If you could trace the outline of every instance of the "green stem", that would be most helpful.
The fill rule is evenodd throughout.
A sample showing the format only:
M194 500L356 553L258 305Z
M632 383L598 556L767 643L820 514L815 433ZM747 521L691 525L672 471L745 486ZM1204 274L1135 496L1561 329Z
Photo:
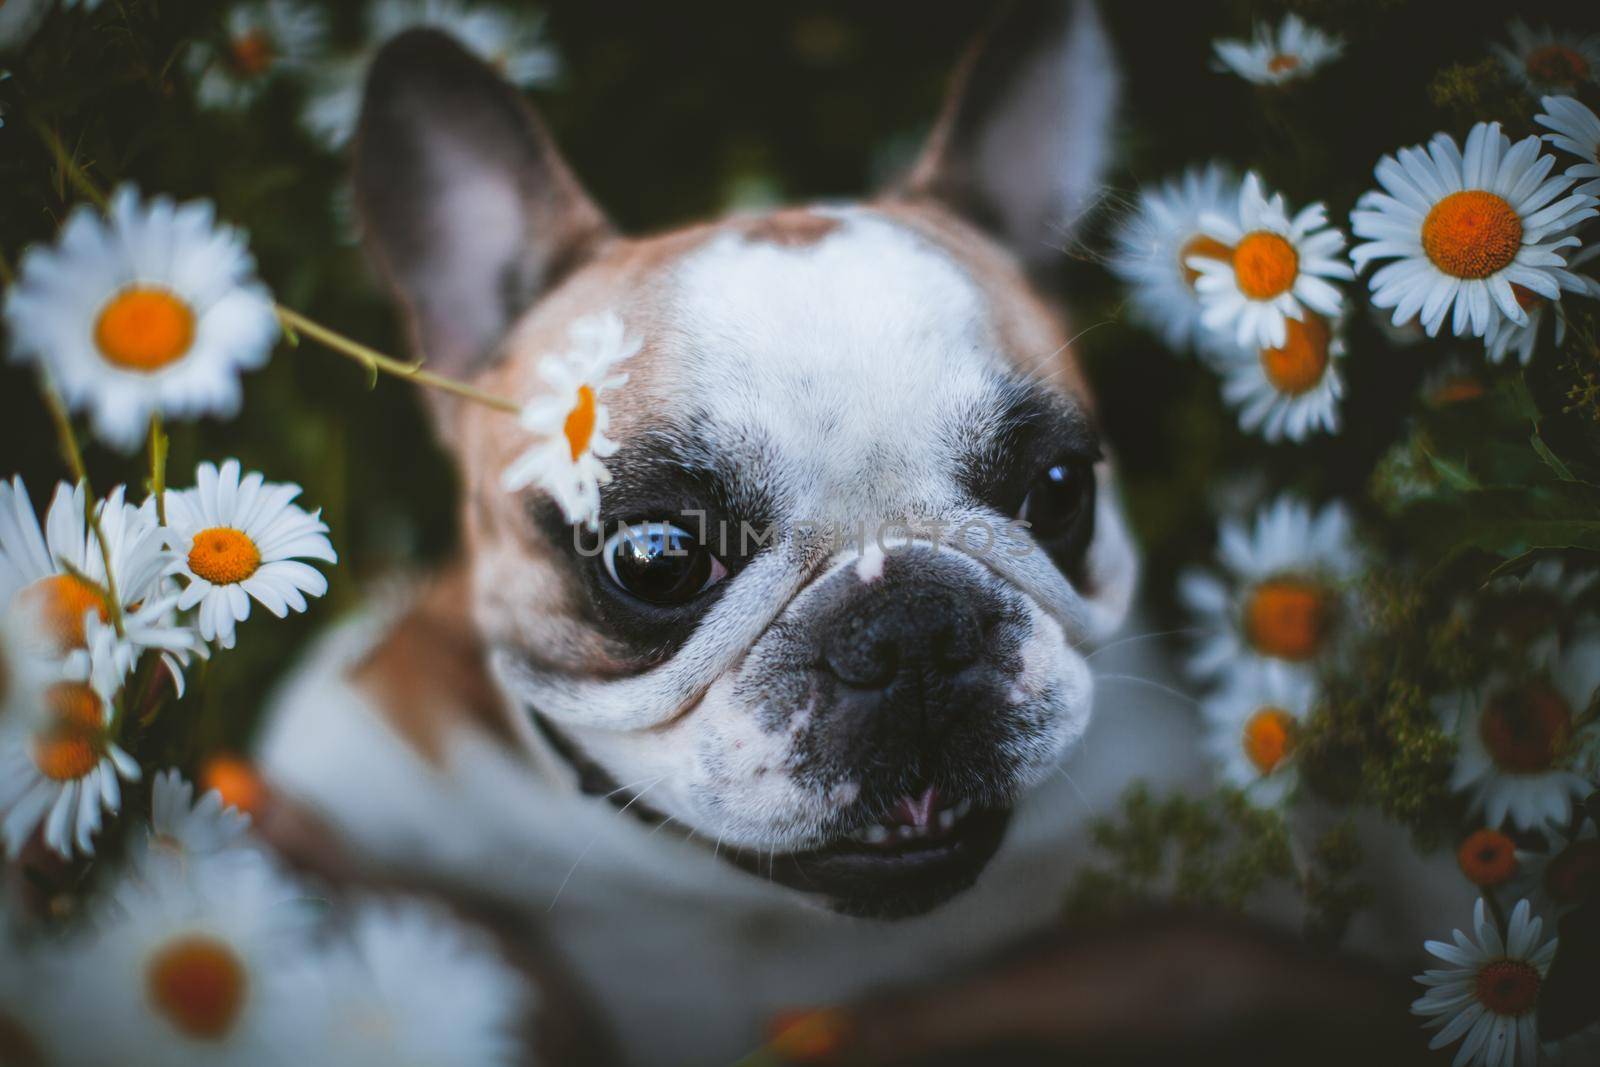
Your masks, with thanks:
M164 495L166 484L165 478L169 445L169 440L163 430L161 417L158 411L151 415L149 431L148 448L150 463L150 475L149 490L154 500L159 525L165 527L167 523Z
M123 614L112 565L109 544L102 528L98 507L98 501L90 483L79 445L66 409L52 382L42 381L41 391L55 427L63 456L85 496L85 516L98 544L105 572L105 589L108 613L119 637L125 634Z
M511 400L475 388L462 382L426 371L420 362L404 363L350 339L282 305L274 305L280 322L291 345L298 345L298 335L303 334L330 349L365 365L374 382L379 372L452 394L506 413L517 414L521 406Z
M50 150L61 172L79 193L94 203L103 212L108 208L109 202L106 196L67 149L57 132L40 117L33 116L32 124Z

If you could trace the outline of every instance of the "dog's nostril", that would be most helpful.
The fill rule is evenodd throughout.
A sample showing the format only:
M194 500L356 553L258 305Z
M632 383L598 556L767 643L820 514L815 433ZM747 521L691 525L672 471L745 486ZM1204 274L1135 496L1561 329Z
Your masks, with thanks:
M981 639L977 626L963 616L950 621L934 635L930 645L931 656L935 667L946 673L954 673L972 664L979 658Z
M859 611L833 628L824 642L820 665L850 687L885 689L902 675L917 674L927 677L956 674L980 659L985 633L976 617L966 607L947 598L923 599L919 601L872 605L878 610Z
M875 638L851 632L855 628L846 628L846 632L829 644L823 660L827 669L845 684L859 688L885 688L898 673L901 658L898 646L890 640Z

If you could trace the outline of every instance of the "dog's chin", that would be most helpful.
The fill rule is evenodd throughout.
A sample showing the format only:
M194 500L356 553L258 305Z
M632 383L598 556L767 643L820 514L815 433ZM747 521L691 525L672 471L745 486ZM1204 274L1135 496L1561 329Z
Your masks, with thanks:
M921 820L889 818L887 822L867 824L821 845L804 851L774 854L761 851L723 848L721 854L735 864L759 876L804 893L837 912L864 918L899 919L925 914L971 887L999 848L1010 819L1009 807L976 807L966 801L934 809Z

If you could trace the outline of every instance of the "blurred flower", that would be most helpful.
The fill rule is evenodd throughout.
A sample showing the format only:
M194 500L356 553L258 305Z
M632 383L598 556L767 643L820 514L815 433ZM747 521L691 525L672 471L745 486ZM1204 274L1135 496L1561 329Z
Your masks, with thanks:
M1228 404L1240 410L1240 427L1247 432L1259 432L1269 443L1287 439L1298 442L1315 432L1337 433L1339 426L1339 401L1344 389L1335 361L1345 354L1344 338L1322 316L1308 311L1302 320L1288 319L1285 345L1261 348L1215 363L1224 378L1223 395Z
M1474 626L1493 635L1533 661L1546 660L1558 654L1564 637L1570 638L1578 617L1577 601L1588 593L1600 577L1595 571L1569 566L1558 558L1543 558L1519 575L1502 577L1489 582L1475 597Z
M1180 595L1203 633L1187 666L1192 675L1244 686L1263 676L1276 679L1311 676L1333 650L1347 606L1344 585L1357 571L1358 560L1352 541L1348 515L1342 506L1332 502L1316 514L1303 502L1285 495L1256 512L1253 530L1232 519L1223 520L1219 532L1218 555L1224 574L1191 570L1180 580Z
M320 596L327 591L327 578L301 559L338 562L319 513L308 513L291 502L302 492L298 484L268 483L255 471L241 478L239 461L230 459L219 469L209 462L199 464L194 489L168 492L166 502L168 524L182 557L177 572L189 581L177 604L182 611L197 607L200 637L231 649L235 643L235 624L249 618L251 597L277 617L307 610L305 595Z
M11 484L0 483L0 606L13 605L34 612L54 654L63 656L89 647L90 629L111 624L105 564L98 539L85 518L85 489L59 482L47 512L45 528L41 528L22 480L15 477ZM164 581L178 563L167 547L165 533L124 500L121 486L96 506L122 611L123 632L110 634L116 666L124 675L128 672L145 649L180 655L197 647L196 637L171 612L177 600Z
M1372 260L1395 259L1370 277L1373 305L1393 308L1396 325L1419 314L1429 336L1435 336L1453 304L1453 333L1486 336L1499 314L1522 326L1529 320L1513 291L1514 284L1552 300L1558 298L1562 278L1572 278L1558 249L1578 244L1576 238L1559 236L1596 213L1594 197L1576 195L1555 199L1573 183L1569 177L1548 178L1555 157L1540 154L1539 138L1531 136L1512 146L1495 123L1478 123L1468 135L1464 155L1449 134L1435 134L1426 151L1415 145L1379 161L1374 172L1385 191L1363 193L1350 217L1355 235L1371 239L1355 247L1351 254L1359 270Z
M152 786L151 821L147 834L136 840L132 867L140 872L153 863L172 863L182 868L204 859L233 858L253 862L259 855L251 846L249 815L224 805L221 795L215 790L206 791L196 803L193 788L174 768L157 774Z
M64 1029L83 1023L62 1010L60 993L61 983L54 945L44 938L30 942L23 940L20 918L0 910L0 1053L8 1067L40 1067L67 1062L57 1044ZM0 908L9 901L0 897Z
M1534 916L1526 899L1516 904L1504 940L1487 915L1483 899L1478 900L1474 913L1475 941L1458 929L1453 932L1454 943L1427 941L1424 948L1449 967L1429 970L1414 979L1428 990L1411 1005L1412 1013L1429 1018L1426 1027L1441 1028L1430 1042L1430 1049L1440 1049L1464 1037L1452 1066L1534 1067L1538 1056L1535 1011L1543 981L1556 952L1556 939L1539 944L1542 920Z
M93 835L100 829L102 809L114 815L120 810L121 796L118 778L136 782L140 777L139 765L112 739L110 701L123 677L110 663L110 649L102 645L88 675L64 678L48 688L42 716L0 723L0 829L8 854L15 857L43 822L45 844L63 857L72 858L74 847L83 854L93 854Z
M613 369L637 353L642 341L627 336L621 319L612 312L578 319L569 329L569 349L545 356L537 369L550 390L526 402L518 421L537 441L504 471L501 484L508 492L535 486L554 497L568 523L598 527L599 488L612 478L601 460L617 451L617 443L606 437L610 416L601 394L625 384L628 374L611 374Z
M60 662L47 654L53 642L40 638L38 618L23 606L15 605L7 608L0 604L0 722L36 720L45 707L45 695L50 685L61 678Z
M1558 919L1585 902L1600 899L1600 833L1593 822L1587 822L1575 837L1552 835L1550 851L1518 850L1516 854L1518 871L1509 891L1520 897L1527 897L1539 913Z
M451 34L467 49L520 89L551 84L560 73L559 55L542 37L544 16L524 10L514 11L468 0L379 0L370 7L367 40L359 52L331 64L321 72L315 92L302 115L306 126L331 148L339 148L349 141L359 116L366 73L374 54L388 39L410 28L429 27Z
M1535 121L1553 131L1542 138L1554 146L1577 156L1584 162L1568 167L1566 176L1575 180L1590 179L1574 187L1576 193L1600 196L1600 118L1586 106L1569 96L1545 96L1541 101L1545 111L1535 116Z
M204 106L225 109L238 109L248 106L275 76L304 68L321 53L327 35L324 13L297 0L251 0L234 5L224 16L221 42L200 41L191 47L189 58L190 71L198 76L197 98Z
M1531 28L1519 18L1507 23L1506 31L1511 39L1510 45L1496 43L1490 47L1510 75L1533 93L1571 91L1586 82L1593 82L1600 71L1600 39L1555 31L1549 27Z
M1232 334L1240 346L1282 346L1287 341L1286 320L1303 318L1307 308L1334 319L1341 313L1341 293L1325 279L1354 277L1350 267L1341 254L1345 239L1338 230L1327 227L1324 205L1315 202L1289 219L1281 193L1265 198L1258 175L1247 173L1234 211L1204 213L1201 231L1232 251L1226 260L1191 254L1184 263L1200 273L1194 284L1202 309L1202 322L1207 329Z
M1469 880L1480 887L1491 888L1509 882L1518 873L1518 854L1511 838L1495 829L1482 828L1469 835L1458 848L1457 855L1458 865Z
M1265 23L1258 23L1252 40L1227 39L1214 41L1213 47L1220 69L1228 70L1247 80L1258 84L1277 85L1307 77L1342 54L1345 42L1341 36L1326 33L1305 23L1297 14L1288 14L1275 30Z
M206 862L151 867L115 886L111 903L98 918L95 936L68 959L71 996L84 1016L92 1015L97 1024L74 1036L76 1062L164 1065L299 1063L286 1055L288 1042L298 1038L299 1021L310 1014L303 995L283 978L290 963L310 950L305 937L311 917L297 887L283 880L264 862L247 864Z
M1546 310L1556 308L1552 302L1524 287L1513 283L1511 287L1515 301L1527 312L1527 322L1520 325L1507 318L1496 317L1485 337L1486 352L1491 362L1498 364L1504 361L1507 355L1514 352L1522 365L1527 365L1533 356ZM1595 299L1600 297L1600 281L1567 271L1556 275L1557 285L1563 290ZM1578 268L1600 256L1600 243L1580 250L1570 259L1569 268ZM1564 343L1567 326L1566 317L1556 309L1553 314L1553 342L1558 347Z
M110 444L130 452L142 442L152 413L178 418L233 415L240 403L239 371L263 365L279 332L270 294L254 277L254 263L240 231L216 224L211 203L197 200L180 206L161 196L141 205L137 192L125 184L113 194L106 218L84 205L73 211L53 248L31 247L21 258L16 281L5 298L5 313L12 335L12 359L44 368L71 408L89 410L95 433Z
M1116 248L1111 255L1109 267L1127 286L1132 315L1161 334L1166 344L1174 350L1217 347L1218 339L1200 326L1201 307L1193 287L1199 272L1185 264L1190 256L1207 255L1226 261L1233 250L1201 232L1201 216L1209 213L1224 214L1237 200L1238 182L1222 165L1211 163L1201 167L1191 167L1177 178L1140 191L1138 210L1124 220L1116 235Z
M527 1061L518 1037L532 998L523 980L497 957L493 944L469 931L444 911L414 902L366 901L354 911L348 924L350 945L337 947L318 958L304 960L298 983L314 991L315 1014L306 1026L321 1060L353 1067L382 1067L397 1063L511 1065Z
M208 758L203 765L200 777L202 787L209 792L216 792L225 806L236 809L253 817L261 813L266 797L266 785L249 762L236 756L217 754Z
M9 0L0 4L0 51L7 51L24 44L31 38L51 6L49 0Z
M1307 677L1282 674L1269 674L1234 682L1203 701L1202 712L1207 728L1207 747L1225 782L1242 789L1251 801L1265 807L1280 803L1296 782L1293 758L1297 733L1313 709L1317 696L1315 683Z
M1454 791L1472 793L1472 812L1482 811L1487 825L1498 829L1508 817L1518 830L1537 830L1564 824L1571 814L1573 800L1580 800L1594 788L1573 766L1599 727L1592 723L1579 730L1575 714L1586 709L1600 684L1600 638L1592 637L1575 642L1551 663L1548 672L1520 679L1494 674L1481 693L1461 692L1440 697L1434 705L1446 727L1455 729L1460 748L1450 784Z

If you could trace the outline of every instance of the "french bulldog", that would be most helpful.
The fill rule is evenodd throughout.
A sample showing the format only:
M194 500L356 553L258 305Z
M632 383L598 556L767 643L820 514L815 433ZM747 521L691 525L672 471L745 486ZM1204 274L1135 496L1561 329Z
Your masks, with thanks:
M1140 769L1197 782L1192 715L1124 707L1091 733L1091 651L1121 627L1136 585L1136 555L1120 513L1114 467L1075 357L1075 325L1038 282L1099 194L1118 93L1111 48L1092 4L1020 4L968 55L922 155L903 181L862 202L803 205L637 237L619 234L585 193L529 105L496 74L436 31L411 31L388 43L371 70L355 153L355 185L365 239L427 366L519 403L541 392L540 358L565 346L574 322L614 314L640 346L610 402L611 456L597 534L569 525L548 497L504 491L500 475L528 444L515 419L447 397L434 398L435 424L460 467L463 552L459 566L345 627L301 668L278 700L259 755L274 785L324 816L363 864L471 887L537 918L599 1007L629 1063L730 1063L756 1045L772 1012L845 999L954 968L1053 919L1086 849L1086 825Z

